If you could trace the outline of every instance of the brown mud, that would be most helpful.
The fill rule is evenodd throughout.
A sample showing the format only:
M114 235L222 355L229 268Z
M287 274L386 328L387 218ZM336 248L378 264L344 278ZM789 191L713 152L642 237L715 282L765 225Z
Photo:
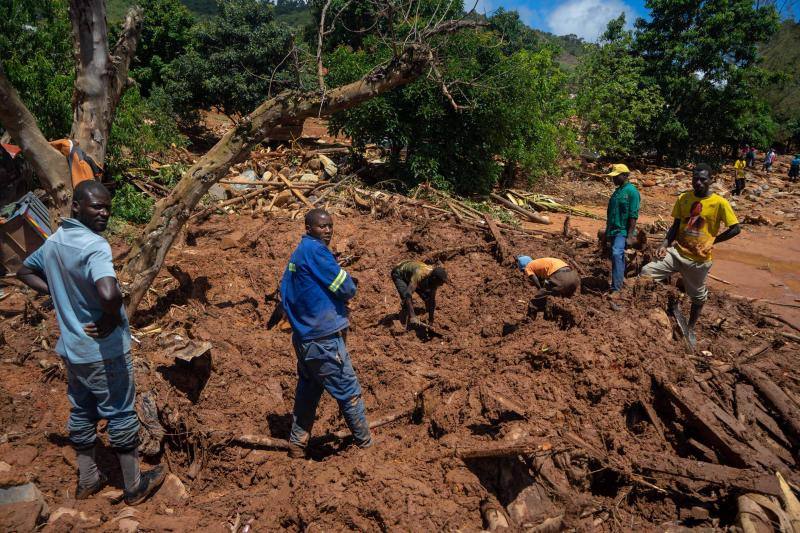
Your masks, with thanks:
M660 473L651 465L679 457L773 473L761 464L737 464L736 457L762 457L750 448L734 457L725 443L710 437L665 394L664 382L703 398L727 413L738 412L733 390L743 380L731 366L740 358L766 342L769 349L749 359L797 401L800 387L795 376L797 344L785 344L757 307L714 290L699 327L697 352L688 353L665 311L677 289L631 280L623 297L612 302L601 293L607 286L608 264L578 231L566 238L506 233L511 252L565 257L581 272L585 288L571 300L554 299L534 320L527 304L534 290L517 270L500 267L489 246L444 261L451 281L439 291L436 327L442 338L405 331L396 320L399 304L388 272L399 259L490 241L488 234L447 221L375 216L339 209L332 248L360 283L353 303L348 343L371 419L412 408L415 414L374 430L375 448L360 451L347 439L318 440L308 460L291 460L284 451L236 446L231 440L242 433L287 439L296 379L289 333L265 329L281 274L303 230L300 220L229 215L215 217L189 230L192 237L172 250L162 271L133 322L138 392L153 400L166 435L158 453L147 460L164 463L186 485L188 500L160 494L134 510L142 531L228 531L249 524L251 530L481 530L494 507L515 531L545 528L607 531L662 530L671 526L730 526L736 522L736 484L710 483ZM4 319L0 327L0 457L12 470L36 483L52 511L61 506L84 511L93 523L67 517L45 527L46 531L66 531L70 524L115 532L125 505L100 497L74 502L75 464L64 429L69 407L53 347L59 333L52 313L26 307L27 312ZM749 434L796 473L796 448L747 420ZM174 360L174 335L213 345L205 365ZM334 400L323 397L313 434L320 436L345 428ZM461 459L465 449L482 450L517 443L531 444L531 453ZM110 450L101 445L98 460L118 489L122 480ZM266 225L272 228L254 243L248 239ZM237 231L235 246L222 242Z

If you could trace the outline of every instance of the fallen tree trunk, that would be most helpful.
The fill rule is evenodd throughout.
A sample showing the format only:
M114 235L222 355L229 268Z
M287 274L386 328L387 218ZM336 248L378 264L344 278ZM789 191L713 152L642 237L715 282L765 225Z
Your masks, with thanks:
M71 183L66 159L56 149L51 146L39 129L33 116L21 100L17 92L7 78L1 62L0 63L0 124L10 133L12 140L21 148L26 159L31 165L52 198L54 211L63 214L68 207L71 195ZM54 226L55 220L51 215L51 222Z
M743 376L758 390L760 394L766 398L785 423L795 446L800 445L800 410L787 394L765 374L756 368L750 365L742 365L738 367L739 373Z
M157 203L152 219L134 244L122 272L121 279L128 297L127 310L129 316L133 315L147 290L162 266L168 251L199 201L212 185L224 177L231 165L244 161L254 147L287 121L297 122L313 116L324 116L353 107L369 99L415 80L424 73L431 59L430 49L418 43L408 46L400 57L395 58L386 66L376 69L356 82L330 90L324 95L313 93L284 92L264 102L229 131L210 150L185 172L171 194ZM437 28L438 32L455 31L464 27L474 27L476 23L467 21L452 21Z

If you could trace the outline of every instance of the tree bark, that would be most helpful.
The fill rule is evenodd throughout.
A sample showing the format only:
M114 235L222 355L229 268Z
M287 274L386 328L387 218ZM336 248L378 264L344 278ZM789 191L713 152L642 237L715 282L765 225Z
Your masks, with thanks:
M114 48L112 56L109 50L105 5L105 0L70 0L70 12L76 68L76 78L73 96L73 122L70 138L100 165L104 165L107 144L116 108L124 91L129 85L128 72L141 32L142 9L137 7L128 11L120 37Z
M0 66L0 123L10 134L13 141L21 148L26 159L30 164L53 199L53 210L64 215L69 205L71 194L71 185L67 161L58 151L51 146L38 127L35 119L20 98L17 92L7 78L1 63ZM55 225L55 221L51 215L51 225Z
M399 57L386 66L377 69L356 82L327 91L324 97L316 93L301 93L286 91L266 101L223 136L215 146L186 171L170 195L156 203L154 214L141 236L134 244L124 267L121 278L129 299L127 309L129 316L133 315L146 291L163 265L167 252L198 202L212 185L224 177L231 165L244 161L252 150L274 130L288 121L301 121L313 116L325 116L352 107L401 85L407 84L422 75L428 63L428 53L422 46L412 45Z

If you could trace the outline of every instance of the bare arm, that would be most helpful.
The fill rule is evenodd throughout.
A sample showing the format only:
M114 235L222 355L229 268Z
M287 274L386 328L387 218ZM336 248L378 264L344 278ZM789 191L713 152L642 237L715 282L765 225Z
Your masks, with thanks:
M123 303L123 299L116 278L109 276L100 279L95 283L98 293L103 314L97 322L85 325L84 330L89 337L98 338L103 338L109 335L121 322L121 317L120 310Z
M21 266L16 275L22 282L36 291L41 294L49 294L49 287L46 278L39 272L31 269L23 265Z
M736 236L740 233L741 229L739 224L734 224L721 234L717 235L714 241L714 245L715 244L726 241Z
M628 219L627 232L626 243L629 247L635 243L635 238L636 226L638 218L633 217Z
M657 254L660 257L664 257L666 254L666 250L672 243L675 239L680 226L680 219L676 218L667 233L664 240L659 248L658 247Z

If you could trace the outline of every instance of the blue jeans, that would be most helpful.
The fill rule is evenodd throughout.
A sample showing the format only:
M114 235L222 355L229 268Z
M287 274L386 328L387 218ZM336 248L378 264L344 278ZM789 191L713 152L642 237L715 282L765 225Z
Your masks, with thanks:
M291 443L303 447L307 445L313 425L319 401L324 390L328 391L338 403L342 414L358 445L364 447L371 445L371 437L365 413L365 408L361 393L361 388L357 378L343 337L337 334L304 342L292 339L297 356L298 381L293 412L293 421L290 439Z
M619 291L622 289L625 275L625 258L626 236L619 234L612 237L611 248L612 281L611 288L612 292Z
M71 442L76 449L85 449L94 446L97 422L101 419L107 419L108 423L107 429L111 445L118 451L124 452L134 449L138 444L139 421L135 408L135 389L132 359L130 352L118 357L94 363L74 364L64 359L67 371L68 397L72 407L68 422L68 428Z

